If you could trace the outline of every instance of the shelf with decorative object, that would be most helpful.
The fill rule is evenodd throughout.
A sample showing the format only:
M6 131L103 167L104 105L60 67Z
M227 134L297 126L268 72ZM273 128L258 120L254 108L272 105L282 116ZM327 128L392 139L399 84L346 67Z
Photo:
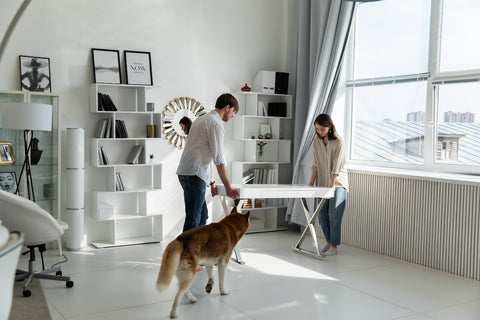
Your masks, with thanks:
M149 209L149 193L161 190L162 184L162 164L156 161L155 156L161 149L161 112L156 110L154 93L155 87L148 86L126 85L92 84L90 90L90 111L98 116L97 125L91 141L90 149L92 166L106 172L106 179L99 190L92 191L92 206L91 215L99 224L104 224L107 230L105 239L98 241L92 241L92 245L98 248L156 242L162 241L162 213Z
M259 184L276 184L289 181L281 181L280 170L284 166L289 166L291 161L292 113L292 95L273 94L254 92L243 92L235 95L239 103L239 111L233 119L233 132L235 132L235 138L242 140L243 158L231 162L231 179L233 184L244 184L248 183ZM285 230L280 223L281 219L280 215L286 210L286 204L282 199L247 199L250 203L246 206L251 210L254 221L251 225L248 232L261 232Z

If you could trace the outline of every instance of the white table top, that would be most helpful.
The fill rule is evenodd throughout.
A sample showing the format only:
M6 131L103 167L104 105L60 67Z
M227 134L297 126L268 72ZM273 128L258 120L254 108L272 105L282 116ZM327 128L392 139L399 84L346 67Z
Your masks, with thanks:
M242 184L244 185L233 184L234 187L238 189L240 194L239 199L264 198L332 198L334 195L334 188L317 187L313 187L306 185L273 184ZM218 185L218 193L221 195L226 195L225 189L223 185Z

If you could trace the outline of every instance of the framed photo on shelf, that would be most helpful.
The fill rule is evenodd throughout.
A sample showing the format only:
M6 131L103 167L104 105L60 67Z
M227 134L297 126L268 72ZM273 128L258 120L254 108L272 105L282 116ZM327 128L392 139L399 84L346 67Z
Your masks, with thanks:
M10 142L0 142L0 165L10 165L15 163L14 153L13 152L12 143Z
M0 189L7 192L16 194L17 192L17 186L16 175L14 171L10 172L0 172Z
M113 50L92 48L92 56L94 79L94 83L121 84L120 65L120 55L118 50Z
M19 57L20 67L20 83L22 92L23 91L51 92L50 59L45 57L24 56L20 55Z
M270 139L271 137L271 127L269 123L263 123L265 124L260 124L259 130L259 134L263 136L266 139Z
M127 84L142 85L153 85L151 58L150 52L130 51L124 51L125 63L126 76L126 80Z

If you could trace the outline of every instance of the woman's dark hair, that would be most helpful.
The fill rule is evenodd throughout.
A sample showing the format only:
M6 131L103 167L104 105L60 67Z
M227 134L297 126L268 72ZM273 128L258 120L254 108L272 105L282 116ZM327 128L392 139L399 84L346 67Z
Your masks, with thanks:
M239 105L237 100L233 95L228 93L224 93L217 98L215 108L218 109L222 109L228 105L230 105L230 107L234 108L234 112L237 113L239 110Z
M188 117L184 116L184 117L180 119L179 123L184 125L185 127L185 131L184 129L185 134L188 134L192 123L191 119Z
M336 140L338 137L336 131L335 126L331 118L328 114L321 114L316 117L314 123L324 127L330 127L330 128L328 132L328 140Z

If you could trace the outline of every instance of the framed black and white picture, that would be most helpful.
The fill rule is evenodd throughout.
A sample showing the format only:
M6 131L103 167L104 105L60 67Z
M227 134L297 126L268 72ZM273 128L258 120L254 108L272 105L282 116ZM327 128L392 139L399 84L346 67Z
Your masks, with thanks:
M151 62L151 57L149 52L131 51L124 51L127 84L144 85L153 85L152 71Z
M0 172L0 188L1 190L16 194L17 192L17 185L16 176L15 172L11 171L13 172Z
M118 50L113 50L92 48L92 57L94 77L94 83L121 84L120 66L120 55Z
M0 142L0 165L10 165L15 163L15 160L13 152L12 143L10 142Z
M45 57L24 56L20 55L19 57L20 65L20 71L21 91L51 92L50 59Z

